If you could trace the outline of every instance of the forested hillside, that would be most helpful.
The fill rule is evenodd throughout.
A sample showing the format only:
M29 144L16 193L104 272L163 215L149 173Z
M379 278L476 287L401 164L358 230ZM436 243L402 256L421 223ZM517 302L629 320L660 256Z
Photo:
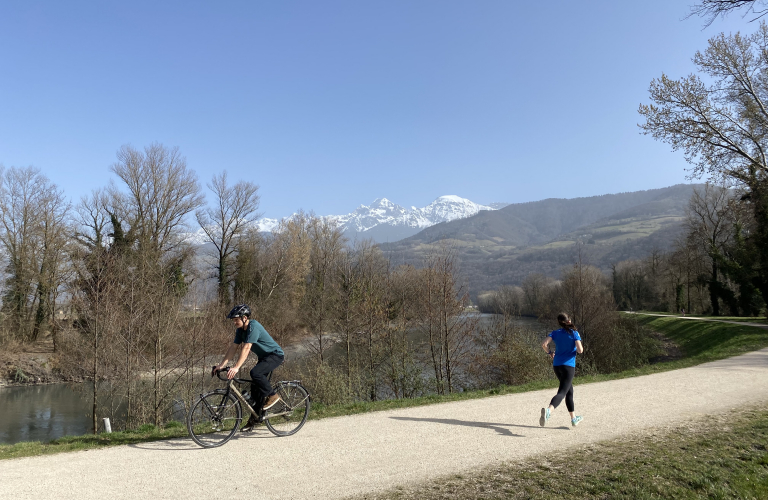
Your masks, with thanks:
M470 218L435 225L411 237L395 243L381 245L382 249L396 262L417 264L443 240L457 246L462 269L473 295L503 285L519 284L532 271L558 278L562 268L573 263L580 254L583 261L608 271L614 262L645 256L653 249L667 250L680 232L686 206L696 185L675 185L667 188L573 199L549 199L530 203L514 204L493 212L481 212ZM576 242L585 243L577 249Z

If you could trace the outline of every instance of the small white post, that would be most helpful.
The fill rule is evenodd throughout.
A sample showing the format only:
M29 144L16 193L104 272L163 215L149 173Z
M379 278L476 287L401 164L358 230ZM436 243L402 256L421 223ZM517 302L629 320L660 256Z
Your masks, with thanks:
M111 427L110 420L109 418L105 418L103 419L105 431L106 433L110 433L112 432Z

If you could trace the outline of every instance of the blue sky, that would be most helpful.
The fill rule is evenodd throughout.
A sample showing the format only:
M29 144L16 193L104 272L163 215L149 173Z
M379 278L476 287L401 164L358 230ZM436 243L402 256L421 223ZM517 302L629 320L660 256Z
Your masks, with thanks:
M300 208L322 214L342 214L382 196L405 206L424 206L440 195L455 194L479 203L532 201L552 197L576 197L662 187L687 181L683 156L638 132L638 104L648 102L648 84L663 72L676 79L693 71L691 57L719 32L753 32L757 26L737 14L703 29L700 18L683 20L693 0L551 2L479 1L230 1L226 2L158 1L104 2L7 0L0 3L0 163L6 166L37 166L74 200L109 182L116 151L124 143L140 148L155 141L179 148L204 185L214 173L227 169L232 180L245 179L260 184L261 209L267 217L283 217Z

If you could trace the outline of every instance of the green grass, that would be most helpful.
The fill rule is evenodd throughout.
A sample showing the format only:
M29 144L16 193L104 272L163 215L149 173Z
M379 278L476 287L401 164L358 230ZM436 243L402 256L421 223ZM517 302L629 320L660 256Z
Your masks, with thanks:
M668 317L633 315L640 323L674 341L681 348L685 355L682 359L649 365L612 374L577 376L574 385L633 377L688 367L768 347L768 330L754 327L712 322L699 322ZM0 460L5 459L144 442L186 436L186 428L179 423L162 429L157 429L151 426L134 431L106 434L64 437L49 443L31 442L12 445L0 445ZM327 405L313 403L309 416L310 420L441 403L482 398L497 395L520 393L557 387L557 381L553 379L516 386L502 386L487 390L466 391L445 395L433 395L407 399Z
M764 317L755 317L733 316L716 316L693 314L687 314L687 317L699 318L716 321L718 320L749 323L768 324L768 318ZM655 314L670 317L680 317L680 314L675 314L662 312L644 311L637 311L637 314Z
M570 451L566 454L561 452L544 455L518 463L507 463L478 471L431 480L427 482L360 497L391 500L430 499L461 499L484 500L517 498L562 499L602 498L609 499L721 499L730 498L757 499L768 498L768 406L710 416L705 420L694 421L683 427L656 430L639 435L594 444Z
M65 436L47 443L36 442L23 442L10 445L0 445L0 459L8 459L59 453L63 452L87 450L112 446L140 443L187 436L187 430L184 424L177 422L169 422L162 429L150 424L144 425L135 430L119 432L96 434L90 434L79 436Z
M661 333L675 342L684 351L685 359L665 364L673 365L678 364L684 366L720 359L768 347L768 329L710 321L706 322L680 319L673 317L646 316L638 315L638 321L647 327Z
M722 316L718 317L710 316L701 316L707 319L718 320L724 320L737 322L754 323L759 323L768 325L768 320L764 317L744 317Z

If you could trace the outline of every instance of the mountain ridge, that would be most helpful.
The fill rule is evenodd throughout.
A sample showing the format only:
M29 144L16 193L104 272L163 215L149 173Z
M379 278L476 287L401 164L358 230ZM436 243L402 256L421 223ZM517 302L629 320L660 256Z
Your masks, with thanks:
M483 211L492 211L498 209L491 206L481 205L456 195L442 195L423 208L412 207L406 208L392 202L386 198L378 198L370 205L359 205L354 211L347 214L319 216L327 220L336 222L347 238L352 241L359 239L371 239L376 242L396 241L417 233L423 229L440 223L469 217ZM280 219L263 218L254 222L246 223L246 227L255 228L261 232L270 232L279 226ZM204 244L208 240L202 228L186 235L186 240L194 245ZM505 203L493 203L497 207L505 206Z
M446 222L429 227L414 235L396 242L380 244L382 251L400 263L419 265L428 253L437 249L441 242L448 241L455 247L460 265L472 295L504 285L518 285L530 272L539 272L558 279L563 267L573 264L579 257L607 272L612 264L626 259L643 258L653 249L665 250L671 247L675 238L682 233L686 207L696 184L679 184L665 188L569 199L555 198L509 205L496 211L485 211L468 218Z

